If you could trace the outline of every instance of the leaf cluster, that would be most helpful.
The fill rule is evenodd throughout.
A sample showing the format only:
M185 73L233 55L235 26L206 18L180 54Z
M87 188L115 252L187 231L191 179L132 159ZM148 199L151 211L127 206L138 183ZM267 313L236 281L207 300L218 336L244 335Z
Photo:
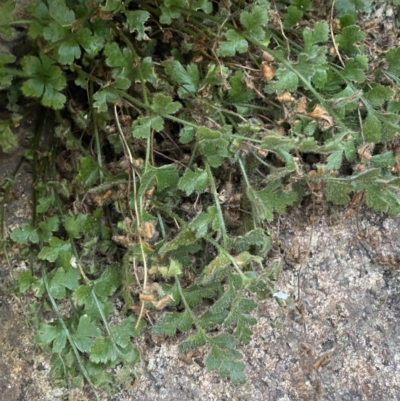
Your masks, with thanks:
M9 111L21 110L29 99L54 115L54 147L44 157L38 149L31 149L32 160L53 167L36 170L34 221L13 230L9 239L21 246L23 255L32 254L41 265L40 272L32 267L19 276L19 292L36 296L38 307L35 312L51 309L55 318L38 322L36 341L51 352L54 377L60 385L81 385L82 381L108 390L127 381L139 356L132 342L145 329L162 336L186 336L179 346L182 352L207 345L206 366L235 382L245 381L245 366L237 345L249 343L256 320L252 314L260 301L272 296L281 263L270 259L272 238L268 223L308 198L316 197L337 205L346 205L363 193L367 207L394 215L400 213L398 148L400 53L396 48L379 55L379 70L367 56L364 33L357 24L357 11L369 11L368 1L335 1L339 24L334 28L326 21L313 22L313 4L311 0L275 1L282 23L277 27L269 12L272 6L269 1L222 2L174 0L140 2L126 1L37 0L29 7L28 41L32 44L29 53L18 59L7 53L0 53L0 87L7 89ZM6 152L16 144L11 131L17 115L0 125L0 145ZM12 7L5 8L10 28Z

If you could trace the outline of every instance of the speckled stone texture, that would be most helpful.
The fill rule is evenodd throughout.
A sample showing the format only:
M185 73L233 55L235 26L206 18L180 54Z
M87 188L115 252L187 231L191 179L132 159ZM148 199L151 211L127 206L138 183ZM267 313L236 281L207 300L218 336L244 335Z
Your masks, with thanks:
M112 398L114 400L222 400L251 401L327 400L331 401L400 400L400 330L398 322L400 315L399 294L400 278L395 261L399 258L400 218L391 218L366 211L359 220L360 234L357 229L357 215L349 216L349 212L344 211L335 216L339 222L332 225L325 216L315 222L310 246L310 225L301 225L296 218L288 217L281 222L281 236L289 246L294 242L303 255L310 251L303 264L286 264L276 288L289 296L288 306L282 309L273 299L260 304L257 311L258 324L254 327L254 337L250 345L242 348L247 366L248 383L237 387L202 368L202 358L195 358L189 366L179 360L176 344L164 342L143 353L142 377L136 389Z

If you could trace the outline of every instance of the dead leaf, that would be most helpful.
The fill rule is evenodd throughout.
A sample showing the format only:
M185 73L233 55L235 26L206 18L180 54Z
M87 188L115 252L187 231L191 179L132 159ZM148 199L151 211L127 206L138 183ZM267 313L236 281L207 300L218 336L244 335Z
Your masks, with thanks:
M371 153L371 152L374 148L375 144L373 143L369 143L362 146L357 149L357 152L360 156L361 157L367 160L370 160L372 156Z
M279 95L277 95L277 100L281 102L288 103L293 101L296 99L287 91Z
M275 58L269 53L265 51L263 51L262 58L263 56L263 61L269 64L273 63L275 60Z
M268 82L273 79L273 78L275 75L275 70L270 65L265 62L263 62L262 65L262 72L264 79Z
M300 98L296 105L296 111L299 113L306 113L306 111L307 101L305 97L301 97L303 98Z
M320 118L328 115L328 113L324 108L319 105L316 105L313 110L309 113L308 114L309 117L314 118Z

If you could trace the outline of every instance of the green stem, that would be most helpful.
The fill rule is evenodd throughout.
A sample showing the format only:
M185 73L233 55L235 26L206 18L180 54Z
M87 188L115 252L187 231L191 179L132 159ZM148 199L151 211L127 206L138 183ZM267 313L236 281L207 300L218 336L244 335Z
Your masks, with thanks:
M97 400L100 401L100 398L95 388L95 387L90 378L90 376L84 365L78 350L72 337L66 325L62 316L54 299L51 295L47 278L47 275L43 263L41 267L43 282L54 311L62 327L71 346L76 358L77 362L82 373L88 383L91 387L95 395Z
M224 219L223 214L216 187L214 177L212 173L211 168L208 162L205 162L206 169L209 181L214 198L214 200L217 210L219 220L220 224L223 243L224 247L226 247L228 242L228 238Z
M145 81L143 77L142 71L140 63L140 58L137 54L136 50L133 45L132 43L120 29L116 28L114 30L122 39L131 51L134 57L135 61L137 65L137 69L142 89L142 92L145 105L148 106L150 105L148 98L146 84L145 86Z
M249 282L249 278L243 273L234 257L226 250L226 246L222 246L216 241L210 237L208 236L203 237L216 248L219 252L227 257L232 263L235 269L245 283Z
M95 143L97 156L97 162L100 168L99 171L99 175L100 183L102 183L104 178L103 171L103 165L101 148L101 144L99 132L98 127L97 116L95 108L93 106L94 103L93 98L93 94L94 90L93 85L93 81L89 81L89 101L92 119L94 134Z

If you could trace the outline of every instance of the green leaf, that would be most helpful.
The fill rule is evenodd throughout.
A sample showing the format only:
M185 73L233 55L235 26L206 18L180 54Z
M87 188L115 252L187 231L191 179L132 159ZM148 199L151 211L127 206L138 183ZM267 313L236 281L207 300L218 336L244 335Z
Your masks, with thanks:
M221 348L216 345L211 346L211 350L206 359L206 365L209 370L217 370L222 377L229 377L233 383L241 383L245 382L246 378L244 373L245 365L243 362L237 362L242 358L242 354L238 351L233 349Z
M181 103L177 102L173 102L171 97L165 95L161 93L156 93L153 99L153 103L151 107L153 111L157 114L161 116L171 115L175 114L178 110L180 110L182 106Z
M64 298L66 293L65 290L67 288L71 290L75 290L79 287L80 273L78 269L71 268L66 271L61 267L56 270L56 273L52 280L49 283L49 291L52 296L56 299L60 299Z
M302 19L303 15L302 11L296 7L292 5L290 5L287 9L283 21L283 27L286 29L290 28Z
M232 263L230 258L224 253L219 253L203 270L202 274L197 278L196 282L201 285L205 285L209 284L214 281L220 280L227 272Z
M48 24L48 26L43 29L43 37L48 41L52 43L56 43L63 40L68 40L69 32L69 31L68 27L64 27L58 23L54 21L53 21Z
M137 337L140 333L145 327L144 323L140 324L138 329L135 328L136 324L136 319L132 316L127 317L129 318L124 319L121 325L115 326L110 327L111 334L117 345L122 348L127 348L130 344L132 337Z
M328 156L327 161L327 166L326 166L328 170L339 170L342 164L343 154L343 150L339 150L332 153L332 154Z
M175 83L179 85L178 94L180 98L185 98L192 94L196 93L198 91L200 82L199 71L197 65L193 63L187 64L186 70L178 60L174 60L165 62L165 70L167 74L172 80Z
M79 172L76 178L77 181L82 183L85 188L92 186L98 181L99 177L99 169L97 164L92 158L88 157L82 157L80 160Z
M245 103L249 102L254 99L255 95L254 91L251 91L246 88L244 81L245 75L243 71L236 71L234 75L230 78L230 88L228 92L230 100L234 103Z
M76 332L71 335L77 348L82 352L87 352L91 349L94 339L95 338L101 335L100 329L94 325L89 316L85 315L80 317L78 326Z
M395 159L394 155L392 151L388 151L372 156L369 160L372 166L384 168L384 167L388 167L394 165L395 161Z
M199 147L199 151L204 157L212 167L219 167L223 163L225 159L231 155L229 148L229 139L228 135L223 132L212 130L203 126L197 129L196 138L198 142Z
M10 121L4 121L0 120L0 148L4 153L8 153L14 149L18 146L18 142L16 137L13 133L11 129L12 122Z
M63 329L60 324L57 322L52 324L48 324L42 323L38 330L38 334L33 338L42 345L49 345L53 342L53 346L52 348L53 352L60 353L62 352L66 345L66 335Z
M161 192L165 189L170 187L174 187L178 182L178 173L174 164L166 164L158 168L149 165L149 167L145 174L143 174L138 192L139 196L143 195L147 189L154 185L157 185L157 190Z
M351 14L355 16L356 16L357 12L358 11L367 13L367 14L371 12L371 2L368 0L337 0L335 3L335 8L337 11L337 16L339 17L346 14Z
M36 278L32 276L32 271L30 270L26 270L21 272L18 276L19 288L20 293L25 293L29 288L36 280Z
M231 238L230 247L237 252L249 251L254 248L255 252L259 255L263 255L267 251L270 246L271 242L271 237L265 233L264 229L259 228L249 231L245 235Z
M180 143L185 144L189 143L193 140L195 133L195 128L190 126L185 126L180 130L179 134L180 140L179 138Z
M39 198L38 203L36 207L36 211L38 214L42 214L46 212L53 203L53 198L49 196L50 197L45 197Z
M198 331L198 332L194 334L187 337L179 346L179 350L183 353L195 348L201 347L205 345L207 341L205 336L202 331Z
M209 224L215 225L211 224L218 220L218 212L216 206L211 206L207 208L207 213L201 212L191 221L189 225L190 229L196 232L196 237L199 238L205 237L203 236L207 234Z
M20 228L14 228L10 234L10 238L14 241L20 244L26 244L30 236L34 233L34 238L37 237L37 233L35 229L28 223L23 223Z
M101 9L106 12L110 12L119 10L121 6L121 4L120 0L106 0L106 4L103 6L101 6Z
M131 50L125 47L122 50L116 42L112 42L106 44L104 48L104 53L106 57L106 64L110 67L128 67L130 62L132 62L132 55Z
M44 246L41 250L38 255L38 258L42 260L47 260L50 262L55 262L60 253L60 252L65 251L70 252L71 250L71 245L69 241L64 241L58 238L54 237L52 237L49 242L49 246Z
M232 335L227 333L221 333L211 338L210 341L213 345L218 347L219 348L233 348L238 344L238 340Z
M291 0L291 3L300 9L304 11L309 11L313 10L311 0Z
M367 206L378 212L389 212L390 215L397 215L400 211L400 197L396 194L391 191L382 183L371 183L365 186L366 192L366 202Z
M230 74L230 70L228 67L221 65L213 64L209 64L207 67L207 72L204 79L204 83L206 83L213 86L222 86L226 84L226 80L227 78Z
M343 69L342 74L347 79L361 83L365 81L366 77L364 72L368 67L368 60L366 56L361 55L357 55L357 56L351 59L346 60L345 64L345 68Z
M384 102L390 100L394 93L393 90L388 87L387 87L380 85L373 85L371 90L370 90L364 94L364 98L374 107L378 107L382 106Z
M155 170L156 175L157 179L157 191L162 191L167 188L172 188L176 186L179 178L177 170L175 164L166 164L157 168L150 166L150 168Z
M108 108L107 104L110 103L114 104L118 102L120 98L119 90L127 90L131 86L131 82L128 78L121 76L117 76L114 82L103 89L96 92L93 96L93 98L95 101L93 104L95 108L96 108L101 112L106 112Z
M66 98L60 91L66 87L66 80L59 66L53 65L54 61L41 52L40 59L34 56L26 56L21 60L21 64L26 75L32 76L22 84L22 91L25 96L40 98L43 105L51 107L55 109L61 109L64 105Z
M62 26L68 26L72 24L75 20L75 13L67 7L64 0L52 0L49 4L49 15Z
M197 323L205 330L209 331L222 324L222 323L226 318L228 314L228 312L224 310L218 313L214 313L214 314L209 311L206 312L199 318Z
M236 301L224 322L222 327L228 328L232 326L235 326L234 332L235 336L244 344L249 344L251 340L253 332L248 326L251 325L255 325L257 322L256 318L246 313L251 311L255 309L257 305L252 299L245 298L241 298Z
M121 284L121 276L117 268L115 268L108 266L99 278L94 281L94 290L96 294L100 297L108 297L112 295L117 289Z
M356 25L351 26L347 26L343 28L341 34L335 36L335 39L339 47L339 51L344 52L349 55L357 54L357 48L353 45L357 42L361 41L365 39L365 33Z
M280 150L282 149L288 151L298 146L298 141L292 138L285 136L277 132L272 131L265 133L263 137L261 148L269 150Z
M233 299L235 298L236 294L234 289L232 285L230 285L227 291L224 292L224 293L209 309L211 313L217 313L217 314L226 309L229 309Z
M228 29L225 35L226 41L220 43L217 50L217 54L222 57L230 57L234 56L236 52L241 53L246 52L248 48L248 44L247 40L242 37L239 33L232 29Z
M379 168L371 168L350 177L350 180L356 183L360 183L367 184L371 182L374 182L376 178L380 175L380 171L381 172Z
M264 27L268 22L268 16L266 7L256 5L252 7L251 12L243 11L240 15L240 21L242 25L246 27L246 33L250 35L254 39L258 41L264 41L266 34Z
M191 315L188 311L185 311L181 313L175 312L167 312L161 320L158 320L152 329L152 332L157 335L166 335L171 336L175 335L178 330L182 331L186 331L190 329L192 324L192 320Z
M353 187L349 184L341 181L327 180L325 188L325 192L327 200L332 202L338 205L344 205L349 203L350 199L349 194L353 191Z
M127 19L128 26L131 33L135 31L137 32L137 39L140 41L148 38L145 33L146 29L144 25L146 21L151 17L148 11L138 10L134 11L129 11L125 12Z
M81 285L74 291L73 296L76 300L79 306L91 302L92 294L92 286L86 285Z
M105 36L100 36L92 33L87 27L77 33L76 38L77 42L84 48L87 54L90 58L94 58L104 46Z
M0 89L5 89L9 87L12 84L13 76L12 72L2 71L1 70L0 77ZM9 64L15 62L16 58L16 57L11 54L7 52L0 52L0 68L2 69Z
M140 117L136 120L134 122L132 126L132 133L135 138L141 138L146 139L150 137L151 131L153 129L158 132L164 128L164 120L159 116L149 116L145 117Z
M174 250L180 247L188 245L196 241L197 241L197 239L194 232L190 230L186 229L184 229L173 239L162 246L159 251L160 254L166 254L166 253Z
M88 215L80 213L81 214L79 214L75 216L70 216L65 219L65 221L64 225L67 232L72 238L79 238L81 237L84 230L85 223L87 219Z
M381 137L381 123L374 113L368 113L368 117L364 120L363 125L363 129L366 141L368 142L372 142L376 143L380 141Z
M205 0L196 0L194 7L195 10L201 9L202 10L207 14L210 14L213 10L213 6L211 1Z
M286 207L295 203L297 199L297 195L294 191L290 192L285 192L280 189L281 185L279 180L276 180L269 183L263 190L257 191L249 186L247 189L247 195L252 205L254 215L258 221L266 220L271 222L273 219L273 214L274 210L281 214L283 213Z
M291 93L295 92L299 84L299 80L297 74L289 70L286 67L280 66L276 72L275 81L271 81L265 88L266 93L275 93L280 94L286 91L291 92Z
M209 184L208 176L206 171L195 166L194 171L189 168L186 169L183 175L180 179L178 185L179 188L186 193L186 197L190 195L194 192L201 193L206 189Z
M213 299L218 293L221 289L220 283L215 282L210 284L206 286L193 285L189 287L184 290L184 296L188 305L193 306L191 307L200 305L203 299L206 298Z
M62 64L67 64L69 65L73 63L75 59L80 59L81 55L81 50L79 44L73 39L68 40L64 39L60 46L58 50L59 56L58 60Z
M116 347L113 342L111 338L107 337L97 337L94 341L90 351L90 360L95 363L102 363L115 362L117 358L117 352Z
M329 37L329 28L327 22L317 22L313 29L305 28L303 32L304 44L304 52L309 52L314 44L321 42L326 42Z
M169 0L162 3L164 4L160 7L161 9L160 23L168 25L171 24L172 19L176 19L180 17L181 15L181 11L182 9L186 9L187 5L186 0Z
M399 77L400 73L400 48L395 48L397 49L391 49L386 52L386 59L388 64L388 68L387 71Z
M171 258L169 267L165 267L165 266L158 267L158 270L164 278L169 278L182 274L182 265L177 261Z

